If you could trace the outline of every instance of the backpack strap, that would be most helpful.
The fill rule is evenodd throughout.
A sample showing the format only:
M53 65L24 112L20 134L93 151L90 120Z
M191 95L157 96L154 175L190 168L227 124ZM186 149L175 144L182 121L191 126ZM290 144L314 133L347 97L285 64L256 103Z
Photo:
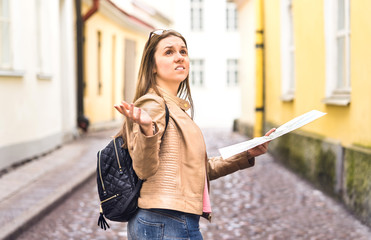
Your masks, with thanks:
M165 134L169 121L169 110L165 102L166 119L166 123L164 131L164 132L163 136Z

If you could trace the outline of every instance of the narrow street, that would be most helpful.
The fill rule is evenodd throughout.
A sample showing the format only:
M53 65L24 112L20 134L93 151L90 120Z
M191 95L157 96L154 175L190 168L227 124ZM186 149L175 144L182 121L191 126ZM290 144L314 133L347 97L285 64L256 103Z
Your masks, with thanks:
M211 223L202 219L200 228L204 238L209 240L234 239L319 239L339 239L343 240L349 239L366 240L371 239L371 230L357 220L339 204L275 162L270 155L267 154L256 159L256 166L211 182L211 196L213 212L213 218ZM60 240L67 239L126 239L126 223L109 222L111 228L106 231L100 229L97 225L97 220L99 216L99 203L95 179L90 180L75 192L65 201L18 238L22 240L56 239ZM206 129L204 133L208 148L209 156L218 155L217 148L245 140L244 136L224 130L212 130Z

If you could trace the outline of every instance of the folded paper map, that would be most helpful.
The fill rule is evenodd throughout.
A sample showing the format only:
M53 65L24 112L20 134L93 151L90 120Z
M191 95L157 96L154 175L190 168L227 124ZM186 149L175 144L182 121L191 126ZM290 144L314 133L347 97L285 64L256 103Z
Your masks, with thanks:
M316 110L312 110L287 122L279 127L272 133L268 136L257 137L250 140L229 146L219 149L221 156L225 159L237 154L255 147L259 145L272 140L301 127L327 114Z

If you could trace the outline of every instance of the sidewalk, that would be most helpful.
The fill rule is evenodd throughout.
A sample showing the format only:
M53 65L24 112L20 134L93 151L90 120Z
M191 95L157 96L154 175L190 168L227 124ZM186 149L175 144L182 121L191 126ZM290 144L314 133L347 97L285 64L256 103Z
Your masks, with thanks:
M95 175L96 165L96 157L97 151L105 146L109 141L111 136L114 135L117 129L106 130L90 132L74 141L68 143L46 155L30 162L6 174L0 178L0 239L13 239L34 223L47 212L48 212L77 188L90 178Z

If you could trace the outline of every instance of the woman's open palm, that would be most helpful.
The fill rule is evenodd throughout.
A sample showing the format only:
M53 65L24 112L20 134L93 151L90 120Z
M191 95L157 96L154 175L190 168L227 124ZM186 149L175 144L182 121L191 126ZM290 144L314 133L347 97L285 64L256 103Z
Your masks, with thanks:
M146 112L140 108L135 107L133 103L129 104L127 102L123 101L122 102L120 105L115 105L114 107L122 114L133 121L134 122L144 127L146 126L150 126L152 123L152 119L147 112Z

